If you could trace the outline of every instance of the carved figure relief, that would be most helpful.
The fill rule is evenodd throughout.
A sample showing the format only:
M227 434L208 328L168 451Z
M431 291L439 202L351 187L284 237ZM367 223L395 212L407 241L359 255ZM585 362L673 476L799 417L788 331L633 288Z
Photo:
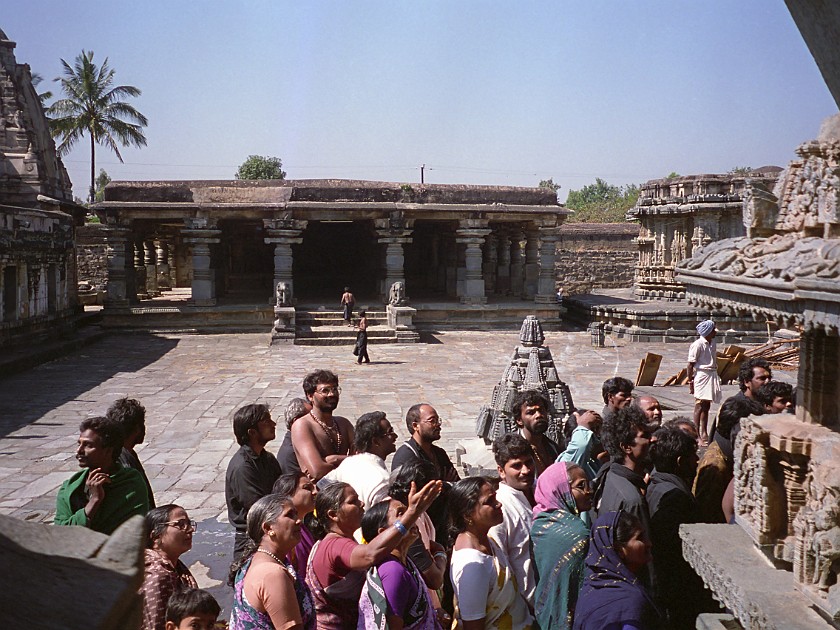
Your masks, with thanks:
M275 293L276 306L281 307L287 307L292 305L291 286L286 282L277 282Z
M406 304L405 290L404 283L400 281L391 284L389 296L389 304L395 306L402 306Z

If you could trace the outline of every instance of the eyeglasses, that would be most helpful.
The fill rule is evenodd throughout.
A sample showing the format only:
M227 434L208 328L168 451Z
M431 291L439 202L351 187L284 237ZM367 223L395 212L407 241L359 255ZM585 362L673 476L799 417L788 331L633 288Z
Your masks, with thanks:
M177 521L165 522L164 525L171 526L183 531L190 531L188 530L197 531L197 524L194 520L182 519Z
M339 385L335 387L327 387L316 389L316 393L324 395L330 395L335 394L337 395L341 393L341 389Z
M435 426L442 426L442 424L443 420L441 418L437 417L436 418L432 418L424 420L425 423Z

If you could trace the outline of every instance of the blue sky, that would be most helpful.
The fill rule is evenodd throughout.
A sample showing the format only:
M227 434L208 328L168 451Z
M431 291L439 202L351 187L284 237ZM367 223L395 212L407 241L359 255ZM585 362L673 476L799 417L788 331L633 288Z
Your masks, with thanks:
M821 121L838 110L782 0L518 1L237 1L7 0L0 27L17 44L16 59L46 77L40 89L58 89L51 80L61 74L60 58L71 62L82 49L93 50L99 62L108 56L118 83L136 85L144 92L133 104L150 119L147 148L124 150L124 165L103 148L96 160L115 179L229 179L249 153L279 156L290 178L344 178L417 182L424 162L427 182L533 186L549 176L562 185L561 196L600 177L614 184L640 183L675 171L684 174L725 172L736 166L786 165L799 143L816 136ZM86 139L64 159L77 195L84 197L89 171Z

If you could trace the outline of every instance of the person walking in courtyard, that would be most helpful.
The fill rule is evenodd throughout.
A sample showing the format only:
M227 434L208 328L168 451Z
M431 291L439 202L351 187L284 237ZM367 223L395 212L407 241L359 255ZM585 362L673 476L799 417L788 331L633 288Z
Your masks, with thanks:
M699 338L691 344L688 355L687 375L690 393L695 397L694 421L699 430L701 447L706 447L709 443L709 436L707 427L711 402L719 403L721 399L721 385L717 370L716 347L716 328L713 320L705 320L696 326Z
M355 296L350 292L350 288L345 286L340 303L343 308L343 318L347 326L351 325L352 312L355 305Z
M354 353L358 358L357 363L361 364L363 362L363 358L366 363L370 363L370 361L367 350L368 341L367 336L368 321L367 320L365 310L360 310L359 313L360 319L357 325L358 331L357 337L354 349Z

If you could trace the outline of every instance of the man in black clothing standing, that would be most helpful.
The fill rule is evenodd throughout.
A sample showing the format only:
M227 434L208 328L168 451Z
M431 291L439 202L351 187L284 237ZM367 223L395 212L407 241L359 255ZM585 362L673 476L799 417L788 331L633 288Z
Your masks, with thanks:
M434 407L427 403L420 403L412 406L406 414L406 426L411 435L408 441L399 447L392 460L392 473L406 463L421 460L432 464L437 479L444 481L444 490L427 511L436 529L437 541L447 541L447 515L446 504L449 486L460 478L447 453L441 448L433 444L441 438L441 421Z
M226 471L225 492L229 520L235 529L234 561L238 559L245 548L247 540L246 526L248 510L260 498L271 493L273 485L282 472L276 458L265 449L266 444L276 437L276 424L272 418L267 406L262 404L249 404L237 410L233 418L233 431L240 448L233 456Z
M594 493L593 504L596 517L605 512L624 510L630 512L639 519L642 524L646 535L650 537L649 514L644 495L646 484L644 478L647 471L650 442L650 435L647 418L642 410L634 406L625 406L604 419L601 437L605 447L612 461L601 468L594 482Z
M679 528L681 524L699 522L699 514L696 501L691 492L691 484L697 470L698 460L696 440L678 428L663 428L656 432L656 441L650 446L650 456L654 466L645 497L649 508L654 572L657 578L657 599L668 618L668 627L677 630L694 628L697 614L719 610L712 600L702 581L683 557Z
M145 408L137 399L123 398L114 402L105 414L107 418L119 424L125 436L122 449L118 459L119 463L124 467L136 470L140 473L145 483L148 495L149 509L153 509L155 505L152 487L134 447L144 442L146 429L145 424Z

